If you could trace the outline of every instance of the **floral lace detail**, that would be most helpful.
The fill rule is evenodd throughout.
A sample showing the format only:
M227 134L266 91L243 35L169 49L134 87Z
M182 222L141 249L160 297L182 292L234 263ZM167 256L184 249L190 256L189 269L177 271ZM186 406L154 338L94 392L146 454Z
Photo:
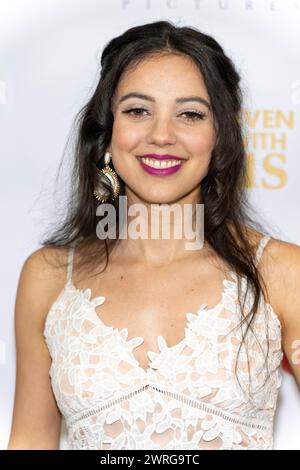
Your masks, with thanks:
M107 300L103 296L91 298L91 289L79 290L73 285L71 279L71 269L68 269L68 280L63 290L50 308L45 322L44 335L52 360L50 374L53 390L59 409L66 420L69 448L77 449L271 449L273 445L273 421L281 379L280 367L283 354L281 346L281 328L279 320L270 304L261 301L252 328L247 334L246 349L242 347L239 355L237 375L234 368L244 328L240 323L241 313L238 303L237 288L238 276L230 270L231 280L225 279L221 301L215 307L208 309L206 304L202 304L196 313L188 312L184 339L170 348L162 336L157 337L158 352L149 351L149 366L145 371L133 356L133 350L145 340L141 337L128 338L128 330L114 328L105 324L96 312L96 308ZM251 292L246 297L244 315L250 309L253 296ZM240 277L242 293L246 294L246 279ZM268 241L265 236L261 241L259 249ZM267 364L264 357L269 347Z

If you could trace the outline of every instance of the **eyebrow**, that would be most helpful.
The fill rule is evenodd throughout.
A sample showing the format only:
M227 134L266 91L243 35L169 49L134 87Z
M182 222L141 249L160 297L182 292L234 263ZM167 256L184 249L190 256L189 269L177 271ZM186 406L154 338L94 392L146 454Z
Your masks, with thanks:
M195 101L200 103L204 105L210 110L211 110L211 106L207 100L199 96L189 96L187 97L183 97L177 98L175 99L176 103L183 103L191 101ZM153 102L155 102L154 98L148 95L137 92L132 92L122 96L119 100L118 103L119 104L127 99L132 98L138 98Z

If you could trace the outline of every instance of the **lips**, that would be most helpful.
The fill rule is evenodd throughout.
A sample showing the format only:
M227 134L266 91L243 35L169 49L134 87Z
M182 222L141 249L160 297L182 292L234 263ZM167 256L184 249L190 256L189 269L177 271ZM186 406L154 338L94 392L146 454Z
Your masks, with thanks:
M138 156L138 158L147 158L163 160L183 160L185 159L176 155L168 154L145 154L141 156Z
M164 159L159 158L159 159L151 157L138 157L141 166L143 170L152 175L157 176L167 176L177 172L180 169L184 162L181 158L172 158L170 159L168 154L168 159L164 158Z

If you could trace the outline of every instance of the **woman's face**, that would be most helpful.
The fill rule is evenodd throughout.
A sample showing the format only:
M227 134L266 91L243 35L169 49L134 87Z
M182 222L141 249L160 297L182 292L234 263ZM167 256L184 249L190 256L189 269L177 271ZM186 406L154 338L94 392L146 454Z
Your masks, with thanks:
M108 148L112 155L112 159L115 170L126 184L126 194L134 196L135 201L140 200L150 203L173 203L192 194L200 194L200 183L207 174L212 151L215 143L215 134L209 97L201 74L191 59L172 54L144 59L135 69L124 72L115 91L112 103L114 119L111 143ZM138 157L147 154L171 154L182 158L178 171L163 176L146 172ZM122 100L128 93L140 93L149 97L132 97ZM196 100L178 101L178 98L199 97L201 102Z

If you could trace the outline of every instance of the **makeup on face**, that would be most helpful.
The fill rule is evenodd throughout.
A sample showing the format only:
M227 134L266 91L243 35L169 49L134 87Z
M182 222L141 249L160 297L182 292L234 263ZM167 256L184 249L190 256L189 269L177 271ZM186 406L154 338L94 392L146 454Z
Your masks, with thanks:
M167 176L175 173L180 170L181 167L186 160L183 158L176 155L164 154L145 154L145 155L137 157L144 171L152 175L157 176Z

